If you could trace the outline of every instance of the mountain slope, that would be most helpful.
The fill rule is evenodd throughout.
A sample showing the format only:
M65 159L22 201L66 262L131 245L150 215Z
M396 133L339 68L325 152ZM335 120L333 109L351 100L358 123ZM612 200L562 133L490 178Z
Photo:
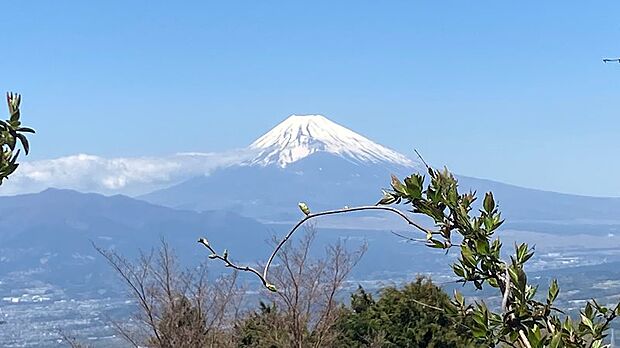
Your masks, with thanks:
M6 272L29 272L34 270L41 273L41 279L56 282L75 282L94 272L112 273L92 247L91 242L106 248L113 248L130 257L135 256L140 249L147 251L157 246L161 237L165 238L176 250L184 263L197 265L206 259L206 251L195 242L200 236L207 236L215 246L239 245L237 253L252 260L263 255L256 253L256 245L264 244L271 234L265 227L253 220L230 212L214 211L201 213L176 210L151 204L120 195L108 197L96 194L86 194L68 190L49 189L40 193L0 198L0 209L3 213L0 220L0 275ZM241 244L240 239L249 242Z
M197 210L224 209L235 211L243 215L270 220L292 219L298 217L297 202L307 201L315 210L376 202L381 193L380 189L386 186L386 180L392 172L408 173L413 169L395 166L366 165L351 162L327 153L315 153L284 168L277 166L236 166L217 171L208 176L197 177L166 189L156 191L140 198L156 204L160 204L176 208Z

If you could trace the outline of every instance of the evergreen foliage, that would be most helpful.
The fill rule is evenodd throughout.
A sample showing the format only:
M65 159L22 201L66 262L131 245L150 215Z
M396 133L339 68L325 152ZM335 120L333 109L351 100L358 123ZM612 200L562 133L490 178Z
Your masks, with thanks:
M342 316L340 322L341 337L340 346L345 347L367 347L371 346L390 347L427 347L431 348L468 347L475 347L472 336L466 325L456 321L444 312L430 307L444 308L450 304L450 298L442 289L433 284L429 278L418 277L415 281L406 285L402 288L389 287L382 290L377 300L370 294L360 287L352 294L350 307Z

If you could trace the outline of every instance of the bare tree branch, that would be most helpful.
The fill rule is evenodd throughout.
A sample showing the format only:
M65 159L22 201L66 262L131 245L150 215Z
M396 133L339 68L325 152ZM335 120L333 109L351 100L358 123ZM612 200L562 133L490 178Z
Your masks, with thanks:
M176 256L166 241L162 239L160 247L155 251L144 253L133 263L113 251L105 250L95 246L95 248L108 262L125 283L139 306L135 316L139 325L135 327L125 327L119 323L112 323L120 335L133 347L178 348L211 347L234 347L230 334L233 324L239 317L242 298L242 292L237 282L237 273L209 282L205 265L184 270L179 269Z
M331 210L315 213L307 212L306 216L294 225L293 227L275 247L263 269L262 273L255 269L249 266L243 266L233 263L229 258L227 250L224 251L222 255L216 252L207 239L203 238L199 239L198 243L202 244L211 252L210 259L214 259L221 260L228 267L241 271L250 272L255 274L266 288L273 292L277 291L277 287L268 280L268 275L269 269L275 257L281 249L289 240L298 229L307 222L313 219L323 216L343 214L362 211L386 211L397 215L410 225L427 235L432 235L437 233L424 227L416 222L400 210L389 206L360 206L358 207L346 207L341 209Z

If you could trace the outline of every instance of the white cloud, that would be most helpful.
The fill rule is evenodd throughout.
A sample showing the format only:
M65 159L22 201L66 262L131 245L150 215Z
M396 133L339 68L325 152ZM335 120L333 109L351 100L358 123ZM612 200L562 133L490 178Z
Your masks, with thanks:
M201 175L207 175L215 169L240 163L251 158L252 152L245 150L240 150L221 153L182 153L170 156L156 157L136 157L106 158L85 154L81 154L53 159L27 162L23 162L14 174L0 186L0 195L4 195L37 192L50 187L71 189L108 194L120 193L132 195L136 195L144 193L179 182L190 177Z

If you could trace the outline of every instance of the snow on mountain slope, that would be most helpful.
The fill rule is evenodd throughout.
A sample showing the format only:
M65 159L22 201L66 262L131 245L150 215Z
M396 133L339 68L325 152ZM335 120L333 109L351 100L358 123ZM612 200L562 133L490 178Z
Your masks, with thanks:
M264 166L271 165L277 165L283 168L316 152L327 152L355 162L368 163L386 163L409 167L415 167L419 164L399 153L378 144L344 127L333 122L321 115L292 115L252 143L248 148L259 152L258 156L248 162L248 164Z

